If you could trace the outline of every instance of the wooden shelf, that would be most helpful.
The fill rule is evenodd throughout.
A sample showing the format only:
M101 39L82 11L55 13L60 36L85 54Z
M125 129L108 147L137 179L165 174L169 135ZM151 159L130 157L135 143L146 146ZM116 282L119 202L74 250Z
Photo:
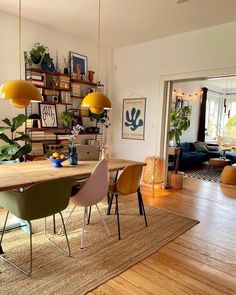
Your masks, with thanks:
M58 72L55 71L55 72L46 71L41 69L35 68L26 68L26 71L34 72L39 73L43 73L51 75L59 76L63 76L71 78L69 77L71 76Z
M26 127L27 130L36 131L61 131L59 130L63 131L68 130L69 132L73 129L67 128L62 128L64 127L59 128L61 127L55 128L46 127L44 128L31 128L27 127L29 128Z
M41 88L49 90L55 90L60 91L71 92L71 90L72 89L68 88L55 87L53 88L48 86L40 85L39 85L32 83L32 84L38 88ZM27 81L32 81L28 79Z
M102 87L105 85L102 84L92 83L88 81L75 79L74 79L69 80L73 83L83 84L88 85L95 87Z
M59 102L53 102L47 101L43 101L39 103L44 104L59 105L73 105L73 103L69 103Z
M74 98L75 99L79 99L83 100L84 98L85 97L71 95L70 97Z

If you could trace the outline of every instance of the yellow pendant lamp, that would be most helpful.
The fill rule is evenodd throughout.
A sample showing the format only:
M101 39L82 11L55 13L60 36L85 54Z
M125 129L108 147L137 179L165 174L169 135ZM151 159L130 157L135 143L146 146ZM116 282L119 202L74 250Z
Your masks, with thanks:
M30 104L31 100L38 101L42 101L42 97L38 90L34 85L27 81L23 80L21 80L21 0L19 0L19 61L20 79L18 80L14 80L8 81L0 87L0 98L3 99L9 99L10 101L13 105L14 106L18 108L24 108L28 106Z
M96 91L87 95L83 100L81 104L82 109L83 108L89 108L92 113L96 114L100 114L106 109L110 109L111 107L111 103L108 97L102 93ZM97 56L98 60L98 69L97 79L98 81L97 84L98 87L100 83L99 80L99 75L100 47L100 37L101 17L101 0L97 0L99 1L99 7L98 12L99 10L98 17L98 52Z

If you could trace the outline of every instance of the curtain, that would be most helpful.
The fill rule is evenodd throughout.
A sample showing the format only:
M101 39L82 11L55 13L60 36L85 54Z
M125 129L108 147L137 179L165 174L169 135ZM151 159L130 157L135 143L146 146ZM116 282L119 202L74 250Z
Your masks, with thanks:
M200 141L204 142L205 140L205 130L206 112L206 108L207 94L208 88L204 87L200 90L202 90L202 93L200 105L199 125L198 130L198 135L197 140Z

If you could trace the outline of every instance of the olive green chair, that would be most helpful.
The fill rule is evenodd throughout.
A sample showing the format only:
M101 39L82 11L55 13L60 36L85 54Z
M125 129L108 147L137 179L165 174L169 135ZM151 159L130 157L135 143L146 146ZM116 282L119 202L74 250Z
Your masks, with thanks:
M116 182L110 185L109 190L108 197L109 203L108 210L107 214L110 215L113 200L114 194L116 199L116 203L115 212L117 216L118 234L119 239L121 239L120 224L119 213L118 200L118 196L121 195L125 196L130 194L137 193L139 209L140 215L143 215L146 227L148 226L147 221L145 210L143 202L142 195L140 189L140 183L142 175L143 167L144 166L139 164L135 164L129 166L124 169Z
M32 271L32 230L31 221L36 219L45 218L44 234L48 241L52 243L67 256L71 255L69 243L63 218L61 211L65 209L68 205L71 193L72 186L76 179L71 177L67 178L56 179L35 184L28 188L20 192L12 191L0 192L0 206L5 208L7 212L1 236L0 241L0 248L2 247L2 243L5 230L9 214L9 212L28 223L29 228L30 246L30 261L28 269L24 269L9 260L4 254L0 254L3 260L7 262L25 274L30 275ZM47 217L58 213L60 214L66 240L68 251L65 251L62 247L58 245L47 236L46 227L47 229L46 218Z

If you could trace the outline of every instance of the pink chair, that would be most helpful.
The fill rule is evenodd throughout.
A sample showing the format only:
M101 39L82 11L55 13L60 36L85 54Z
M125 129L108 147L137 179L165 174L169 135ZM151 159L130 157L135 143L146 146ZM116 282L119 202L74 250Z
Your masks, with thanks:
M82 187L74 196L70 198L70 203L75 205L68 217L65 223L67 223L70 217L74 211L77 206L84 207L83 230L81 241L81 248L83 248L84 240L84 234L85 226L87 222L88 218L88 208L95 205L98 211L100 216L108 235L110 234L104 219L97 204L107 195L109 186L109 179L108 162L106 159L102 159L97 165L94 169L92 173L86 181Z

